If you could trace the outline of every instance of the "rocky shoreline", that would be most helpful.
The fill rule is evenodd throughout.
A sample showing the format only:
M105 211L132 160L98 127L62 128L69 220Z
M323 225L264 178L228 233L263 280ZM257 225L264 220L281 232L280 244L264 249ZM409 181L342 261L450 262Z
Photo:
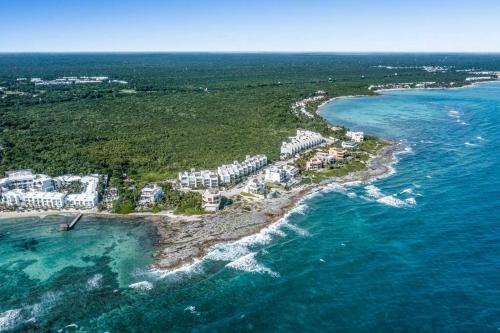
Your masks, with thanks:
M391 166L395 160L395 156L400 146L392 141L368 160L365 169L351 173L342 177L334 177L324 180L318 184L310 184L301 186L282 193L279 198L247 201L243 205L240 201L215 214L203 216L196 219L185 219L181 217L174 220L167 218L155 217L151 219L157 223L160 238L159 249L155 255L154 268L160 270L172 270L191 263L196 259L200 259L207 253L207 249L216 244L235 241L258 232L281 219L285 214L295 207L298 201L306 195L319 190L325 186L334 183L361 182L365 183L388 174L393 170Z

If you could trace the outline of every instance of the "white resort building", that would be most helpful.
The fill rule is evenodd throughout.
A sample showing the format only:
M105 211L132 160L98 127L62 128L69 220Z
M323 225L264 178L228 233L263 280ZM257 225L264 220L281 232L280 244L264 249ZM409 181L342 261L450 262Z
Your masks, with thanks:
M214 212L218 211L220 206L221 200L221 195L218 189L206 189L202 196L202 208L207 211L210 212Z
M281 146L281 155L280 155L282 159L288 158L293 156L304 150L312 148L325 142L325 140L321 134L314 132L306 130L297 130L296 136L290 137L288 142L283 142Z
M278 166L274 165L265 170L264 181L277 184L285 184L291 179L299 175L299 170L295 166L289 165L282 165Z
M84 187L84 191L82 193L72 194L68 194L66 200L66 205L77 208L91 208L97 206L98 202L98 198L97 187L99 180L97 176L85 176L80 178L81 182Z
M273 166L271 167L266 169L265 172L265 178L264 178L266 182L277 183L282 183L286 182L287 178L287 176L286 172L283 167Z
M27 190L29 189L33 189L46 192L50 191L54 191L56 187L56 183L53 178L42 174L33 174L31 169L25 169L24 170L10 171L6 172L7 177L0 179L0 188L21 189Z
M62 209L65 205L67 194L66 192L49 192L33 191L29 191L24 193L23 199L24 203L24 206L36 208Z
M249 193L261 195L265 195L266 190L265 186L266 185L257 178L253 178L249 180L245 186L245 191Z
M182 188L217 188L219 185L219 179L217 174L213 171L207 170L195 171L195 169L191 169L191 171L180 172L178 178Z
M346 137L350 138L353 142L359 143L363 141L364 139L364 133L362 132L347 131L346 133Z
M146 204L149 203L153 203L159 200L163 195L163 191L161 187L155 184L147 184L141 191L140 199L140 203Z
M235 161L231 164L219 166L216 171L208 170L195 171L195 170L180 172L178 178L179 182L183 188L217 188L221 185L228 184L243 177L254 173L260 170L267 165L268 161L266 155L259 155L253 156L247 155L244 161L241 162Z
M231 164L225 165L218 167L217 171L221 184L228 184L243 177L254 173L260 170L267 165L268 161L266 155L259 155L253 156L247 155L244 161L242 162L235 161Z
M70 175L53 178L45 175L37 174L33 174L31 170L20 170L16 171L11 171L6 173L7 177L0 180L0 185L2 197L2 205L31 208L60 209L66 206L71 206L79 208L91 208L96 206L98 202L98 196L97 187L99 180L98 175L85 176L83 177ZM81 182L84 189L82 193L70 194L63 190L56 191L68 183L76 181Z

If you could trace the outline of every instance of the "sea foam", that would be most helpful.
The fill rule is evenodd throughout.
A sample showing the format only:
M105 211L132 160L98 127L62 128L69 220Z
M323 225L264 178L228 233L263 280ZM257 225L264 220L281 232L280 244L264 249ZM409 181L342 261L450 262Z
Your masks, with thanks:
M147 281L141 281L139 282L133 283L128 286L129 288L136 289L140 290L145 291L153 289L153 285L151 282Z
M255 260L256 253L252 252L231 262L226 265L226 267L237 270L248 272L252 272L256 273L267 274L275 278L280 277L279 273L275 272L263 265L258 263L256 259Z
M21 309L11 309L13 310L8 310L2 313L0 313L0 331L2 331L10 329L14 327L19 321L20 317Z
M102 284L103 275L98 273L93 276L94 277L89 278L86 284L86 289L89 291L100 288Z

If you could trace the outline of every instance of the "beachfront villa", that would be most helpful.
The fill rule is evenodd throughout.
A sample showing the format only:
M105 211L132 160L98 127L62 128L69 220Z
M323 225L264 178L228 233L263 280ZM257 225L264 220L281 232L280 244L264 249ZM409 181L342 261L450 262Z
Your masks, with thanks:
M293 137L289 137L289 142L283 142L281 146L280 156L283 159L289 158L295 155L304 150L312 148L325 142L325 140L321 134L314 132L306 130L297 130L297 134Z
M245 192L251 193L253 194L264 195L266 191L265 184L262 182L257 178L253 178L249 180L245 186Z
M324 165L322 160L316 157L314 157L309 160L309 161L306 162L306 170L320 170L322 169Z
M139 202L143 204L152 203L154 203L160 199L163 195L163 191L161 187L155 184L147 184L141 191L140 199Z
M359 143L363 141L364 139L364 134L363 132L347 131L346 133L346 137L350 138L353 142Z
M345 157L346 153L347 152L343 149L333 147L329 149L329 155L333 157L336 161L343 161Z
M207 211L210 212L214 212L218 211L220 206L221 200L221 195L218 189L213 189L212 188L205 190L205 191L202 196L202 208Z
M264 178L265 182L276 183L285 183L288 179L287 173L284 167L282 166L271 166L265 170L265 173Z
M218 176L215 172L210 170L206 170L196 171L195 169L191 169L191 171L180 172L178 178L182 188L217 188L219 185L219 180Z

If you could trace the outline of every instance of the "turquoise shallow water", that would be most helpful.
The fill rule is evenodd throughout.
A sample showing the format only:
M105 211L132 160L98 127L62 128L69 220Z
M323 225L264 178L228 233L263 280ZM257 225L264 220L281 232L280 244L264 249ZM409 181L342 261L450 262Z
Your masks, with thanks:
M55 218L0 221L0 329L35 331L51 330L105 332L200 332L269 331L292 332L334 331L345 332L497 332L500 326L500 219L498 214L500 194L500 83L491 83L463 89L395 91L380 96L337 100L321 109L322 115L332 122L398 140L409 149L399 155L394 174L369 184L329 187L308 197L280 223L259 234L231 244L216 246L202 262L173 273L147 272L152 247L152 229L146 223L84 219L75 231L64 235L54 229L60 221Z

